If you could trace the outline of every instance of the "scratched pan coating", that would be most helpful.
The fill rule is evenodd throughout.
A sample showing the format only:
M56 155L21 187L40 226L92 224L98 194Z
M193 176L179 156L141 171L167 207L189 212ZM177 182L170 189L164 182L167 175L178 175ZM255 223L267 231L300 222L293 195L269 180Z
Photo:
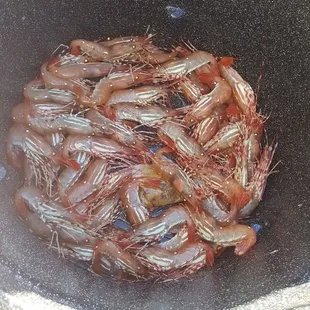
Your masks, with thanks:
M1 135L0 164L8 172L0 181L1 200L0 227L0 267L1 277L0 286L8 295L34 291L43 297L76 309L177 309L182 308L205 309L222 309L241 304L277 289L309 281L310 242L309 237L309 186L310 182L309 159L309 105L307 95L309 91L308 75L310 14L307 2L301 0L293 1L190 1L177 2L159 1L54 1L44 2L36 0L22 2L14 0L0 4L1 19L0 52ZM279 144L275 160L281 159L280 172L270 177L263 201L250 221L260 227L258 242L250 253L242 257L235 257L231 251L224 252L212 269L207 268L190 278L166 284L130 284L114 282L104 278L96 277L78 266L61 260L30 233L15 214L12 204L13 193L20 184L16 173L7 166L4 157L4 136L9 126L9 114L12 106L20 102L24 84L36 75L38 67L60 43L67 43L76 38L94 39L144 33L149 25L151 32L157 32L156 39L160 46L169 46L183 39L191 41L196 47L222 55L230 55L238 58L237 67L241 74L255 89L259 72L263 72L258 101L263 112L271 115L267 127L270 136L278 136ZM175 11L171 18L171 10L166 10L167 5L178 6L184 10L184 15Z

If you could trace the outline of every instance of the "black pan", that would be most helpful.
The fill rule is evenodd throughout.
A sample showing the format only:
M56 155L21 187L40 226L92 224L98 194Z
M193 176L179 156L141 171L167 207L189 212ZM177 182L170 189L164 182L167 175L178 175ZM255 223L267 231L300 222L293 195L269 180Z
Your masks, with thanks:
M309 281L310 242L309 233L310 216L309 211L310 156L309 121L309 32L310 24L309 3L303 0L261 1L247 0L207 1L188 1L173 3L166 1L102 1L19 1L0 1L0 57L1 63L0 88L1 108L0 205L0 286L3 291L11 295L34 292L45 298L69 305L77 309L223 309L246 302L275 290ZM281 159L280 172L270 177L264 199L251 221L262 226L257 244L247 255L237 258L229 249L217 260L213 268L205 269L189 279L163 284L133 284L113 282L108 279L97 277L78 267L59 258L31 234L16 215L12 203L13 193L20 184L16 173L6 165L4 154L4 136L10 124L10 109L22 99L21 91L24 85L37 74L39 66L61 43L67 44L74 38L96 39L124 35L143 34L149 26L151 32L156 32L156 40L163 45L170 45L183 39L188 40L199 49L204 49L220 55L232 55L238 59L237 66L241 74L256 88L259 74L263 73L259 95L259 104L263 112L271 115L267 126L270 140L275 136L280 140L275 161ZM186 15L178 19L172 18L166 11L166 5L176 5L184 9Z

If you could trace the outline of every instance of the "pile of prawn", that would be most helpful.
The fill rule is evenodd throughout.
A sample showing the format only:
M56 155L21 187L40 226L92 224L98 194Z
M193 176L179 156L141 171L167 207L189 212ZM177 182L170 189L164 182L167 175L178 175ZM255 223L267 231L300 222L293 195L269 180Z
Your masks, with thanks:
M262 146L263 127L266 119L256 108L257 98L252 88L233 67L232 57L218 57L184 43L169 51L158 48L152 41L152 36L118 38L95 42L76 40L42 64L40 74L24 88L24 101L12 109L13 124L8 133L6 149L10 164L24 176L24 185L15 195L16 210L31 231L62 256L80 262L95 273L129 281L152 279L167 281L190 275L205 266L211 266L226 247L234 247L235 255L244 255L256 242L256 232L241 220L252 213L262 198L276 146L274 142Z

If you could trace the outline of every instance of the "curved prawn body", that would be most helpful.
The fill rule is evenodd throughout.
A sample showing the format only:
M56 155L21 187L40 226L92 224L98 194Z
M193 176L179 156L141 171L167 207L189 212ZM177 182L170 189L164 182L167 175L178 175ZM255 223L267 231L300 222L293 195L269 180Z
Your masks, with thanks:
M167 272L185 267L192 264L202 253L204 253L205 261L205 265L213 266L214 259L214 255L212 247L206 243L202 242L197 242L195 243L186 243L178 249L172 251L155 246L146 248L141 250L138 254L139 260L148 268L155 271L160 272Z
M191 81L191 80L184 78L178 83L178 88L189 102L192 104L194 104L201 98L202 94L200 88Z
M102 229L106 226L110 224L115 220L118 215L120 211L119 204L119 197L117 196L112 197L105 200L101 205L96 208L91 210L90 216L90 220L87 223L88 227L93 230L98 231Z
M220 172L215 168L204 166L206 167L200 167L199 174L200 172L199 178L207 184L207 189L209 187L216 191L222 193L227 201L232 204L236 204L239 210L243 207L249 202L250 198L250 192L246 191L246 189L238 182L230 176L227 177Z
M95 124L88 119L72 115L47 116L39 116L39 117L28 114L27 119L28 126L29 126L35 131L41 134L50 134L60 132L62 132L73 135L75 134L86 135L101 135L102 131L100 127Z
M147 209L151 210L168 205L177 203L183 201L183 199L181 195L169 184L163 181L162 181L159 188L155 187L157 188L142 185L140 188L139 194L140 198L142 201L143 205L145 205Z
M210 154L222 151L233 146L235 144L239 137L241 133L240 132L240 124L238 123L229 123L229 124L221 128L203 147L207 154Z
M80 152L85 152L89 154L94 157L97 157L105 159L127 159L131 158L133 154L133 150L114 141L110 139L102 137L88 136L75 136L71 135L67 137L63 146L63 154L62 154L64 158L69 158L71 153Z
M77 181L84 172L88 166L91 160L91 156L88 154L84 152L80 152L73 155L73 159L77 162L80 167L80 169L79 170L75 170L69 167L68 167L61 171L61 172L58 176L57 184L58 188L58 192L61 199L64 199L66 193L71 186L77 182Z
M212 195L201 201L201 208L209 214L216 220L219 225L224 226L230 224L236 220L238 215L238 208L236 205L232 204L230 208L230 211L228 212L226 204L218 197Z
M86 243L84 244L71 244L69 243L67 244L61 248L61 253L66 257L73 258L71 259L87 262L92 262L94 250L95 250L95 245L90 245Z
M69 206L74 206L78 203L82 201L92 194L100 188L102 187L106 180L107 172L108 168L108 164L106 160L98 158L92 161L87 169L81 177L83 178L72 185L67 189L65 194L62 198L64 205Z
M179 248L183 245L188 242L188 231L186 227L183 227L170 239L166 241L162 242L160 242L157 246L164 249L171 251Z
M254 174L255 168L259 159L261 151L261 139L263 131L263 120L258 116L253 114L250 110L246 117L245 134L245 143L247 147L246 151L246 155L248 159L248 170L249 180L251 180Z
M107 102L108 105L111 105L122 102L133 103L143 105L147 105L151 103L160 104L165 103L168 98L168 88L164 86L157 86L154 85L150 86L142 86L131 89L121 90L114 91L109 98Z
M93 106L102 105L107 103L111 95L114 91L123 90L136 85L147 82L152 78L151 73L146 71L136 70L138 71L129 72L113 73L106 77L100 80L96 85L91 97L92 102Z
M56 152L48 142L44 138L22 124L16 124L11 127L7 138L6 151L8 159L13 167L19 171L22 167L24 154L26 156L32 171L35 178L35 184L38 186L46 186L47 193L51 194L52 186L61 162L62 162L74 168L77 168L77 163L73 160L63 160L58 156Z
M76 97L72 92L60 89L54 88L56 89L51 89L45 88L45 84L43 80L42 79L38 79L32 81L28 83L24 89L24 96L32 102L42 103L47 102L55 102L65 104L69 104L74 103Z
M211 139L218 131L221 125L225 119L225 108L222 106L220 106L214 110L210 116L202 120L195 125L193 131L193 136L197 141L200 145L204 145L211 140Z
M46 117L53 116L55 117L63 115L71 115L77 112L78 112L77 106L69 104L64 104L51 102L37 103L29 101L26 99L24 103L25 107L24 112L24 114L30 117Z
M143 203L140 197L139 192L140 186L145 186L154 188L158 188L161 184L161 180L158 178L150 179L152 178L141 178L128 183L123 186L120 191L120 197L122 204L122 206L126 211L129 222L133 225L137 225L142 223L146 221L149 217L149 213L146 207Z
M241 111L245 114L248 112L248 108L255 111L256 107L256 100L254 92L250 85L245 81L243 79L234 68L221 65L219 65L220 75L228 82L232 89L232 94Z
M188 236L189 240L193 242L195 231L195 227L193 226L193 222L188 212L183 205L178 205L170 208L163 214L156 218L151 218L139 225L134 228L132 232L125 234L125 237L127 237L127 241L133 243L145 242L150 243L154 243L160 241L173 227L187 224Z
M89 86L85 85L83 85L75 80L59 77L55 75L48 70L48 65L49 64L45 63L41 66L41 76L45 84L48 88L57 89L73 92L76 96L76 99L80 106L92 106L92 103L89 96L90 94L90 90Z
M126 183L139 178L155 178L159 176L156 173L152 168L151 165L141 164L137 165L132 165L128 167L114 172L108 175L106 181L105 186L100 189L92 200L90 205L94 209L98 207L109 197L115 193L117 193Z
M172 109L166 108L159 106L142 106L134 105L131 103L118 103L108 107L106 111L110 119L119 122L133 122L142 124L148 126L158 126L165 121L174 119L179 117L185 113L182 109Z
M56 237L61 239L65 243L77 243L77 244L85 242L93 243L96 237L92 235L78 222L84 221L83 217L75 213L71 210L66 209L61 205L55 202L50 201L38 188L31 186L22 188L16 193L15 200L15 204L23 204L36 213L44 223L51 228L52 231L56 233Z
M134 148L137 152L146 153L148 149L141 140L142 140L139 135L135 133L129 128L120 123L112 121L104 116L100 112L93 110L89 110L91 111L87 112L85 117L94 123L98 125L102 134L128 147Z
M51 240L52 238L53 232L51 228L43 221L37 213L31 211L27 204L24 201L21 197L23 196L19 194L18 193L15 197L15 206L18 213L21 218L32 232L34 234L43 240Z
M204 150L199 143L186 132L185 128L178 124L171 122L166 122L160 126L157 131L159 139L164 143L170 148L176 151L181 157L187 158L191 160L195 159L200 160L206 159L206 155Z
M54 57L54 59L49 62L49 66L48 68L50 72L59 77L69 79L85 79L102 77L106 76L111 73L121 69L126 68L120 65L116 66L108 62L89 62L77 63L61 64L61 57Z
M192 179L176 164L167 159L160 154L164 150L159 150L156 154L151 157L154 169L161 177L163 179L167 182L171 184L171 185L189 204L195 208L200 205L200 200L195 190L195 185Z
M250 215L258 205L262 198L266 185L267 179L270 173L270 167L277 145L277 144L273 145L266 145L263 150L259 161L256 168L252 179L250 185L249 183L249 188L252 194L251 200L240 210L240 218L246 217Z
M52 201L39 189L34 186L25 186L18 191L15 196L15 202L21 202L28 206L30 210L38 213L44 222L52 224L58 224L64 221L68 221L72 222L77 220L80 222L85 218L75 213L71 210L64 208L60 203Z
M213 84L212 91L209 93L200 97L200 98L194 105L190 106L189 110L185 118L185 123L188 125L193 125L204 119L208 117L212 114L213 110L218 107L225 103L231 96L231 88L229 84L223 79L219 77L215 77L213 80Z
M127 275L132 277L135 279L145 279L147 275L147 271L144 266L140 263L138 259L127 251L123 249L115 243L109 240L105 239L98 242L94 252L92 269L95 273L102 274L108 274L115 277L122 279L127 279ZM103 263L108 262L105 264Z
M173 80L181 78L195 70L200 67L208 64L213 61L214 57L210 54L206 52L202 51L195 51L186 57L181 59L173 60L169 61L158 67L154 73L154 77L157 78L157 77L164 78L167 80Z
M250 227L245 225L236 224L223 227L218 227L215 222L213 218L207 215L202 211L196 213L192 213L192 217L194 222L196 226L197 232L204 240L209 241L215 243L220 246L226 247L231 246L235 246L235 255L242 255L246 253L256 242L256 234L254 230Z
M137 41L133 42L122 42L116 43L109 45L102 43L83 40L79 39L81 40L76 40L72 41L70 46L71 48L71 53L75 55L83 54L88 56L91 60L96 61L106 61L121 60L125 60L131 56L131 55L136 53L142 50L144 42Z

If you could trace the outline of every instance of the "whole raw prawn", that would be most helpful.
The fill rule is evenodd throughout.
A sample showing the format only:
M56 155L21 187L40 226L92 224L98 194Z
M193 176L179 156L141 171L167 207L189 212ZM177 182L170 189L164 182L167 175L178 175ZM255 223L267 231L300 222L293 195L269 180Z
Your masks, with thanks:
M202 51L196 51L181 59L173 60L167 62L159 66L154 73L155 78L161 77L159 78L164 78L167 80L173 80L181 78L192 72L198 68L204 65L211 63L216 62L216 61L212 55L206 52Z
M129 182L120 189L120 197L122 204L122 206L126 211L129 222L133 225L141 224L146 221L149 217L149 213L146 207L140 197L139 192L140 186L145 186L154 188L158 188L161 184L161 180L158 178L141 178L133 181Z
M75 102L76 97L74 93L70 91L62 89L56 88L53 89L45 88L45 84L43 80L41 79L37 79L28 83L24 89L24 94L25 98L27 98L32 102L37 102L41 103L46 102L55 102L63 104L71 104Z
M235 69L230 66L219 65L220 75L228 82L232 89L232 94L238 106L244 114L248 112L248 109L256 109L256 100L254 92L250 85L245 81L243 79L238 73Z
M244 225L239 224L231 225L223 227L221 226L217 226L215 220L204 212L200 211L201 212L191 212L191 215L196 227L198 234L205 240L216 243L218 245L226 247L229 246L235 246L235 255L242 255L246 253L256 242L256 233L251 227Z
M187 242L178 249L175 249L172 251L155 246L149 247L142 250L138 252L138 256L142 264L148 268L155 271L162 272L167 272L185 267L192 264L203 252L205 266L212 266L214 262L214 257L213 250L211 246L204 242L200 242L190 243Z
M266 145L263 150L261 156L260 160L257 165L255 169L253 177L248 187L252 194L251 199L240 211L240 218L244 218L250 215L258 205L262 198L266 185L267 179L270 173L270 167L277 145L278 144L272 144L270 145Z
M108 105L117 104L115 103L125 102L129 103L130 102L136 104L146 105L150 103L161 104L166 102L168 98L168 92L169 88L164 86L157 86L154 85L150 86L144 86L123 90L117 90L112 93L107 102Z
M114 159L118 159L123 160L133 158L135 151L128 147L122 145L110 139L102 137L88 136L76 136L71 135L66 138L64 143L62 153L62 157L66 160L69 158L71 153L80 152L85 152L89 154L94 157L96 157L114 160Z
M48 88L54 88L66 91L69 91L75 94L77 102L82 106L93 106L92 102L90 98L90 88L88 85L84 85L75 80L71 79L62 78L55 75L48 70L48 63L44 63L41 67L41 76L45 84Z
M225 111L226 110L224 106L219 106L219 107L213 110L212 114L208 117L202 120L195 125L193 131L193 136L197 141L200 145L204 145L218 132L221 125L222 125L226 118Z
M97 158L91 162L89 166L78 182L76 182L67 189L65 193L62 197L62 201L65 206L74 206L78 203L85 199L96 191L102 186L103 186L106 180L108 167L109 167L108 162L104 159Z
M81 79L81 78L85 79L102 77L119 70L123 70L127 68L120 65L114 65L108 62L79 62L81 63L74 62L66 64L61 64L62 59L58 55L51 60L50 59L48 68L50 72L59 77L70 79Z
M6 143L6 151L9 161L14 168L18 170L22 169L24 155L26 156L31 169L35 178L35 184L38 186L44 186L49 194L51 194L52 186L56 176L57 171L61 163L63 163L75 169L79 169L79 166L74 159L62 159L48 142L41 136L25 126L21 124L15 124L10 129Z
M181 109L172 109L166 108L159 106L141 106L135 105L131 103L116 103L118 104L111 105L106 108L106 112L108 117L112 120L125 123L130 125L134 122L153 127L157 127L161 125L165 120L171 120L179 118L184 115L185 111Z
M219 77L213 77L213 84L212 91L209 93L200 97L200 98L195 104L191 106L185 118L185 122L187 125L191 125L195 124L204 119L212 114L213 110L221 105L227 101L231 96L231 87L223 78Z
M126 233L122 242L126 244L131 244L138 243L142 242L153 243L160 241L173 227L187 224L188 235L188 239L192 241L194 240L195 228L189 213L184 206L180 204L172 207L168 209L165 213L160 216L156 218L151 218L142 223L134 228L132 232Z
M187 133L185 128L180 125L173 122L165 122L158 128L157 132L158 136L162 142L172 149L178 153L178 155L182 156L190 160L194 160L193 159L201 161L206 160L206 155L204 150L198 142Z
M130 41L120 42L116 44L106 45L101 43L84 40L79 39L72 41L70 46L72 54L76 55L83 54L87 56L92 60L97 61L103 61L124 60L134 54L142 50L143 46L146 43L139 41L134 41L136 42ZM145 41L149 40L146 36Z
M86 113L85 118L96 124L102 134L126 146L134 149L142 154L147 153L148 149L143 141L143 137L126 126L118 122L114 122L107 118L98 111L94 110L91 110Z
M145 268L134 255L123 249L114 242L107 239L100 241L96 246L94 252L92 270L96 273L101 274L108 274L117 278L122 279L127 279L128 275L133 280L141 279L145 279L147 276L147 271ZM105 259L107 259L112 264L103 264Z
M113 73L106 77L100 80L96 85L91 95L91 99L93 106L102 105L107 103L112 93L115 91L126 89L133 86L150 81L152 74L146 71L138 70L137 71L127 72Z

